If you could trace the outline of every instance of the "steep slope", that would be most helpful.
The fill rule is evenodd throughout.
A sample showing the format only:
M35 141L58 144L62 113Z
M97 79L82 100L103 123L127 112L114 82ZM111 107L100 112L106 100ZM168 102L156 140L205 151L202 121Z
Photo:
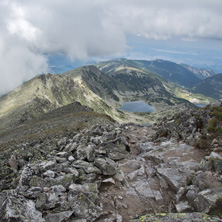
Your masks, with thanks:
M163 60L157 60L153 61L140 61L144 66L146 69L154 72L168 80L174 82L178 84L189 88L200 82L200 79L195 76L194 74L183 67L175 63Z
M84 105L91 107L95 111L108 114L112 112L112 108L108 106L105 102L100 96L95 94L89 87L91 87L95 91L93 87L93 83L88 87L86 82L84 82L83 78L87 79L83 73L86 68L82 68L77 70L72 77L67 74L61 75L56 75L48 74L39 76L25 83L19 87L15 90L5 95L0 98L0 120L1 124L0 128L10 127L15 126L24 122L31 119L35 118L56 108L73 103L75 101L77 101ZM110 98L112 94L110 96L109 91L105 94L106 90L101 87L97 90L99 90ZM89 67L87 69L89 70L93 67ZM112 113L113 117L116 115ZM100 86L100 83L96 85Z
M101 71L94 66L85 66L78 68L64 73L63 75L68 76L74 79L74 80L78 79L82 79L83 82L87 85L89 89L97 95L104 99L108 100L110 99L118 101L119 100L117 96L113 93L112 88L112 79L108 76L104 75Z
M48 74L37 77L25 83L19 87L15 90L1 97L0 98L0 115L1 127L9 125L15 125L38 116L55 108L68 104L72 102L72 90L74 83L71 78L64 78L63 76Z
M114 90L118 92L118 94L122 96L122 98L128 97L128 101L131 97L137 98L141 98L145 99L149 103L163 103L165 106L170 105L174 105L182 103L187 104L188 102L175 97L174 95L167 91L162 81L161 81L152 73L143 71L135 68L129 67L119 67L114 71L109 73L109 75L113 80Z
M193 92L203 94L203 95L211 97L215 99L222 99L222 74L217 74L204 80L193 88Z
M188 70L194 73L198 78L203 79L210 77L217 74L214 70L202 69L196 68L186 64L179 64Z

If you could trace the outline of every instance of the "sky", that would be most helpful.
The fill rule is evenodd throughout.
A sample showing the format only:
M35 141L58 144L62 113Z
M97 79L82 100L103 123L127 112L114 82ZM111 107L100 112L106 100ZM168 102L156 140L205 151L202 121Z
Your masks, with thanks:
M81 65L98 61L123 57L131 59L164 59L181 63L186 63L199 67L210 68L222 73L222 0L189 0L183 1L171 0L68 0L0 0L0 94L4 94L37 75L49 72L60 72Z

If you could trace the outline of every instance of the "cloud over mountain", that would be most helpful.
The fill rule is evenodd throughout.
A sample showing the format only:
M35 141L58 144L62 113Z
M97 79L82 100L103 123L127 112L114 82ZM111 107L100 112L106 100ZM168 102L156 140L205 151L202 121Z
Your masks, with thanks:
M121 0L117 1L105 0L83 0L79 1L65 0L36 0L32 1L26 0L2 0L0 4L0 61L1 73L0 94L5 92L11 89L37 74L49 71L48 67L47 54L63 54L72 59L85 59L97 56L120 56L128 48L126 40L127 35L140 35L147 38L160 39L178 38L187 40L196 39L215 39L222 40L222 13L221 15L222 4L220 0L208 1L210 0L188 0L183 2L176 0L153 0L149 1L145 0Z

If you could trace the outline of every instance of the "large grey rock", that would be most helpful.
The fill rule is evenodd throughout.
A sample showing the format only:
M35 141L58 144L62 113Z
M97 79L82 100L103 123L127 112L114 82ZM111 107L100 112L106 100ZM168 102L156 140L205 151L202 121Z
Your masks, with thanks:
M2 193L1 191L0 196L0 210L2 206L7 197L7 194L6 193Z
M72 215L74 211L63 211L65 212L61 212L52 214L51 213L47 214L47 216L45 218L46 222L60 222L67 221Z
M87 184L81 185L72 184L69 188L70 190L68 194L68 200L70 204L71 208L74 212L75 216L79 218L85 219L88 221L94 221L103 213L102 209L99 205L99 201L97 185L95 184Z
M42 214L35 208L35 203L31 200L26 199L23 195L19 195L14 191L13 190L7 192L7 197L4 202L1 208L0 209L0 221L5 222L16 222L14 221L25 222L29 221L36 222L44 222L46 221L42 218Z
M47 203L45 207L47 209L51 209L60 207L66 200L67 202L67 193L65 191L67 190L61 185L56 185L58 186L53 186L51 187L51 191L47 193Z
M116 170L112 163L112 160L108 159L109 158L104 159L100 158L97 158L94 163L94 165L100 169L104 175L109 175L111 176L116 174Z
M66 174L66 175L55 178L55 179L58 183L59 184L60 184L66 188L68 188L68 187L72 182L73 184L74 179L75 181L75 176L72 174Z
M36 198L41 195L43 189L40 187L33 187L29 188L29 189L25 191L23 190L22 194L26 197L29 198Z
M218 211L221 213L222 194L222 189L209 189L202 191L198 193L198 197L194 200L194 204L197 211L206 213L210 213L212 211Z
M77 152L77 158L80 160L86 160L86 159L90 162L94 161L95 159L95 146L93 145L84 146L86 145L80 145L79 147L78 145Z
M145 180L140 180L138 181L133 183L132 185L134 188L140 195L141 196L144 198L155 198L155 196L151 188L150 187L149 183Z
M187 201L185 202L181 202L175 205L176 209L178 213L188 212L192 212L193 209L192 208Z
M222 160L214 160L213 163L215 171L219 173L220 175L222 172Z
M32 177L35 173L35 167L32 166L34 165L28 165L24 167L20 176L18 187L29 186L29 183Z
M129 154L126 150L126 146L125 145L121 143L122 144L116 144L109 142L111 143L107 143L105 146L106 151L109 158L116 161L127 158L128 153Z
M9 164L12 169L17 171L18 169L18 162L15 155L12 155L9 160Z
M143 143L137 143L137 148L138 148L140 152L148 152L154 149L155 149L154 144L153 142L147 142Z
M200 163L200 169L204 171L208 171L212 170L213 166L213 162L212 161L208 161L204 159L204 161L203 159Z
M144 166L141 166L141 168L130 173L129 173L127 177L130 179L128 180L132 180L130 181L134 180L139 176L144 176L145 172L145 170Z
M52 170L56 165L56 160L49 160L51 161L41 162L39 165L40 170L44 172L48 170Z
M187 182L187 173L184 172L177 168L173 167L171 168L163 167L161 168L157 168L157 172L165 179L168 184L174 191L178 192L178 191L182 186L186 186Z
M59 147L64 146L66 145L67 141L67 137L64 137L60 139L57 144L58 144Z
M76 161L71 165L76 168L82 169L86 172L85 173L89 174L92 173L101 174L101 170L96 167L91 163L81 160L78 160Z
M31 187L39 187L44 188L42 187L47 187L48 185L47 181L42 178L37 176L33 176L30 180L29 185Z
M43 176L51 178L54 178L55 176L55 172L50 170L47 170L44 174L43 172Z
M35 205L36 209L39 209L37 210L41 211L45 208L46 208L47 199L47 195L45 193L41 193L38 198Z

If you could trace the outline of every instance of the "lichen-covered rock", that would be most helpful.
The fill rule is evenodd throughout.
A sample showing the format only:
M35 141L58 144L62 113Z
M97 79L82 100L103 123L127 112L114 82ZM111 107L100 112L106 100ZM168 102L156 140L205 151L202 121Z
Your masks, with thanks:
M38 198L35 205L36 209L39 209L37 210L41 211L45 208L46 208L47 199L47 195L45 193L41 193Z
M105 144L105 148L107 152L108 158L109 158L116 161L127 158L128 153L129 154L126 150L126 148L124 144L116 144L110 143L106 145Z
M44 174L43 172L43 176L51 178L54 178L55 176L55 172L50 170L47 170Z
M73 184L73 180L75 180L75 176L72 174L66 174L66 175L55 178L55 179L58 183L59 184L60 184L66 188L68 188L68 187L72 182Z
M45 219L43 219L42 215L35 207L35 203L31 200L26 199L24 196L20 195L17 194L16 191L7 191L7 196L3 204L0 209L0 221L5 222L16 222L14 221L25 222L29 221L36 222L45 222Z
M39 165L40 170L44 172L48 170L53 170L53 169L56 165L56 160L49 160L51 161L41 162Z
M75 216L78 218L86 219L88 221L94 221L103 213L102 209L99 205L99 201L97 185L95 184L88 184L80 185L72 184L69 188L70 190L68 194L68 200L70 204L71 208L74 212Z
M48 185L47 181L42 178L37 176L33 176L30 181L29 184L30 187L41 187L42 188L47 186Z
M55 186L51 187L50 193L49 191L46 195L47 195L47 203L45 207L45 209L50 209L57 208L61 206L62 206L63 202L66 201L67 201L67 193L65 191L67 190L61 185L57 185L59 186Z
M158 213L156 214L149 214L142 216L137 219L129 220L132 222L158 222L180 222L184 221L188 222L192 221L193 222L220 222L221 220L220 218L216 217L212 217L206 214L200 213Z
M111 176L116 174L116 170L114 166L109 163L112 162L110 159L106 158L107 159L97 158L94 163L96 167L97 167L101 170L104 175L109 175Z
M67 221L72 215L74 211L65 211L57 213L52 214L52 213L47 214L47 216L45 218L46 222L60 222Z
M219 173L220 175L222 172L222 160L214 160L213 164L215 171Z
M96 167L91 163L81 160L78 160L76 161L71 165L76 168L82 169L86 172L85 173L89 174L92 173L101 174L101 170Z
M95 159L95 147L93 145L83 146L85 145L80 145L77 149L77 158L81 160L85 160L86 159L90 162L94 161Z

